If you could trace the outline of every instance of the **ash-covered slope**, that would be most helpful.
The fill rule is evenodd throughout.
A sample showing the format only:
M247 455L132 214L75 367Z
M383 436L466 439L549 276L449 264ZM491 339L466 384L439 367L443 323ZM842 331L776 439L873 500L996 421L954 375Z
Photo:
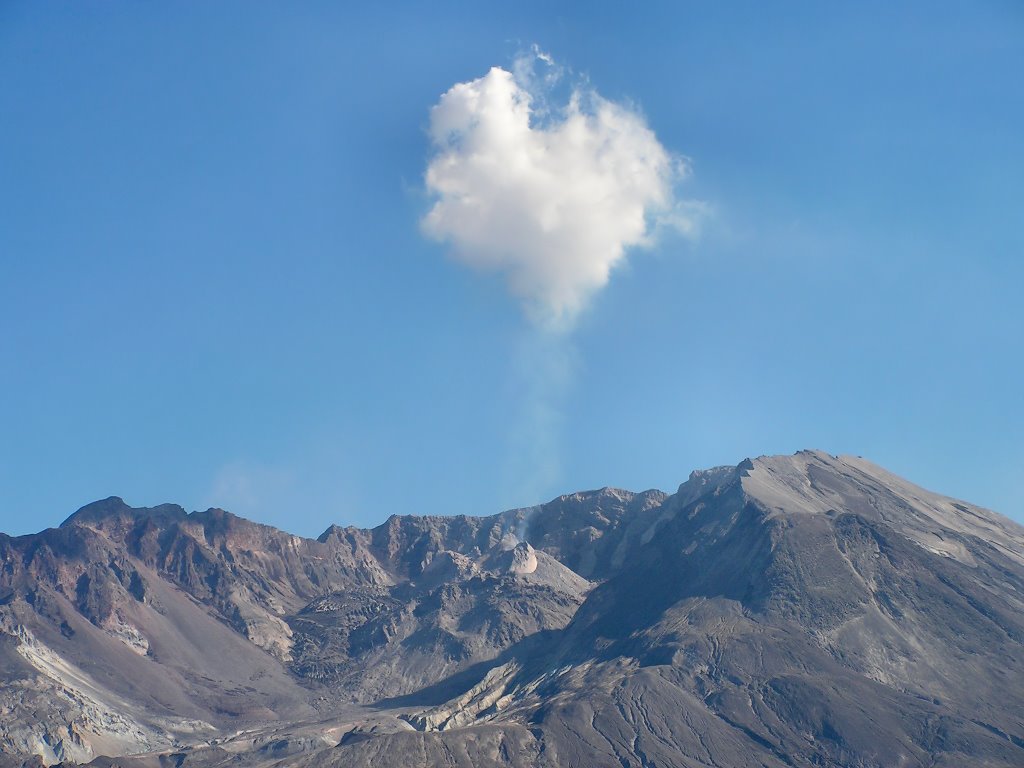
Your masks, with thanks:
M213 511L188 515L174 506L132 511L113 499L83 509L58 530L0 542L0 671L8 682L0 693L0 752L37 752L47 759L148 751L152 755L118 759L119 765L467 766L1013 766L1024 762L1024 529L991 512L927 492L861 459L805 452L693 473L674 495L606 490L563 496L546 505L480 518L394 517L372 531L332 527L315 542Z
M925 492L862 460L804 451L796 456L765 458L694 475L663 507L660 524L646 547L591 593L567 629L552 640L547 655L516 657L470 698L426 710L416 722L426 729L450 722L528 722L538 736L538 754L552 764L692 766L703 765L1024 765L1024 530L991 512ZM502 701L501 710L486 706L470 719L464 711L490 701Z

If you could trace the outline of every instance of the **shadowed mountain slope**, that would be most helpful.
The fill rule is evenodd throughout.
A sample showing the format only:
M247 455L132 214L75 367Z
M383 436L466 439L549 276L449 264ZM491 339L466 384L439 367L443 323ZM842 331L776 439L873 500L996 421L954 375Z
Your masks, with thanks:
M1024 764L1024 529L994 513L923 490L862 459L804 452L693 473L674 495L604 490L562 496L545 505L484 517L393 517L373 530L331 527L317 540L303 539L214 510L189 514L172 505L136 510L113 498L84 507L59 528L15 539L0 536L0 712L0 751L17 765L32 753L48 764L118 755L117 765L436 766L1007 766Z

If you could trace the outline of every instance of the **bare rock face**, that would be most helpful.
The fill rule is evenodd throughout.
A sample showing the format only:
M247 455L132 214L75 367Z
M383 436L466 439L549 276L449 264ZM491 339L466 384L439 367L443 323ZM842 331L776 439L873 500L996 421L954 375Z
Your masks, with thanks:
M350 588L314 601L290 621L297 641L294 672L342 689L352 701L363 703L410 694L427 686L437 684L475 664L491 661L509 648L537 632L563 629L570 621L592 585L549 556L536 552L528 543L510 543L509 536L473 538L491 546L486 550L461 543L468 554L444 548L460 542L437 537L433 548L417 554L418 561L412 569L415 578L402 579L402 571L395 575L396 585L385 589Z
M189 513L173 505L135 510L116 497L83 507L59 528L0 542L0 765L83 763L128 766L565 766L1024 766L1024 529L992 512L928 492L862 459L802 451L693 473L674 495L605 489L562 496L547 504L486 517L392 517L372 531L332 526L317 540L304 539L215 510Z
M534 573L537 569L538 563L537 557L533 547L526 542L518 543L511 551L512 555L511 562L509 566L509 573L516 575L525 575Z

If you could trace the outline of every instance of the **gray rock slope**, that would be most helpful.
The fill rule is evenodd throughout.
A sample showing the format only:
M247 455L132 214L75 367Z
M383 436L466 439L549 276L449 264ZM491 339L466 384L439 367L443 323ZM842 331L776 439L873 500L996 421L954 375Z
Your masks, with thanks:
M172 505L136 510L113 498L84 507L57 529L0 542L0 765L83 763L128 766L804 766L1024 766L1024 529L994 513L923 490L862 459L803 452L693 473L674 495L604 490L562 496L545 505L484 517L393 517L372 531L332 526L317 540L304 539L215 510L189 514Z

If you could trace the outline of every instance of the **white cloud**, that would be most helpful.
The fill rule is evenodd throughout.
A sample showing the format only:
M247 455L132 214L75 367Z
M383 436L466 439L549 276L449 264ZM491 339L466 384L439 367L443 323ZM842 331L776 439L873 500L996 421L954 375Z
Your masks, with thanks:
M568 329L589 299L608 282L611 270L624 260L628 248L650 245L656 227L670 226L691 235L703 210L692 201L676 202L673 186L686 173L683 161L666 150L638 112L601 97L585 86L573 87L564 104L551 105L550 98L565 72L535 46L531 55L517 59L510 72L496 66L479 79L453 86L431 110L430 133L434 151L426 172L426 187L436 200L422 222L425 234L449 244L455 259L473 268L501 273L532 319L545 328Z

